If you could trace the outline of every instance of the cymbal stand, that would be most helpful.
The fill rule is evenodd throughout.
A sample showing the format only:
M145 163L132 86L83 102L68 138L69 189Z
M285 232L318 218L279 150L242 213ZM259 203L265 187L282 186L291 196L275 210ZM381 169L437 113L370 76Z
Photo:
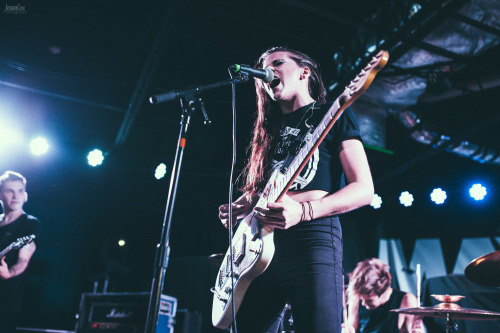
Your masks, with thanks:
M453 321L451 317L450 313L446 313L446 333L454 333L458 332L458 324L454 322Z

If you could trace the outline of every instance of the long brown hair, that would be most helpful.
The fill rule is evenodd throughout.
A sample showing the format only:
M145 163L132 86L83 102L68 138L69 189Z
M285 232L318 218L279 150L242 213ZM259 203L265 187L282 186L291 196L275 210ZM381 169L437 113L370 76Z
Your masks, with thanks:
M257 112L254 125L253 136L247 151L251 151L249 160L243 171L244 180L245 182L241 190L252 196L262 191L265 184L266 177L271 167L272 157L279 132L282 125L282 114L278 103L270 98L260 80L255 80L255 84L257 97ZM262 69L264 60L271 54L277 52L285 52L289 53L289 57L301 67L309 67L311 75L309 77L309 93L312 98L320 103L326 103L326 91L321 76L318 64L312 59L304 53L285 47L273 47L262 54L254 67Z

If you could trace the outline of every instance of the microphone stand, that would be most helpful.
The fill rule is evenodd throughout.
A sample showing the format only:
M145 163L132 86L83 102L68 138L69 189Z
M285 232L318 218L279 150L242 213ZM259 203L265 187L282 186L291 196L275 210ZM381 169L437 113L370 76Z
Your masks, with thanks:
M158 318L160 310L161 294L163 290L166 268L167 270L170 254L170 231L179 178L186 141L188 129L191 117L197 109L201 109L205 119L204 124L209 125L211 122L208 117L201 98L195 98L195 94L203 91L236 83L247 82L250 78L246 75L242 75L225 81L198 87L182 91L173 91L162 94L151 96L149 101L153 104L156 104L168 101L179 97L182 111L181 119L181 123L174 164L172 170L166 207L164 217L160 242L157 246L152 284L145 329L145 333L156 333Z

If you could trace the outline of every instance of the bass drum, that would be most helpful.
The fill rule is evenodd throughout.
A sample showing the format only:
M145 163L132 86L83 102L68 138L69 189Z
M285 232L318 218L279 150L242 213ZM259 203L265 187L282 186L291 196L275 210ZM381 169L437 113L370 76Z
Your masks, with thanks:
M294 333L292 311L290 304L286 304L281 317L282 317L279 332L282 333Z

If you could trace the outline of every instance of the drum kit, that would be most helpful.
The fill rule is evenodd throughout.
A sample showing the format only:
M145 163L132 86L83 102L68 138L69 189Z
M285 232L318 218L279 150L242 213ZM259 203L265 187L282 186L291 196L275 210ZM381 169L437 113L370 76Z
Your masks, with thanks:
M443 302L431 307L422 307L395 309L390 311L401 313L425 317L446 318L446 333L457 332L457 325L452 320L500 320L500 313L475 309L463 308L455 303L465 297L458 295L430 295L440 302ZM465 276L471 281L481 285L496 287L500 287L500 250L485 255L470 262L465 269Z
M431 307L426 307L404 308L391 310L392 312L401 313L425 317L446 318L446 333L453 333L457 332L457 324L452 320L500 320L500 313L496 312L467 308L463 308L455 303L465 297L458 295L430 295L441 303ZM465 276L470 280L480 285L495 287L500 287L500 250L480 257L470 262L465 269ZM218 268L222 262L224 254L216 254L209 257L210 262ZM420 299L420 284L418 281L417 292L418 301ZM417 276L421 275L417 269ZM287 322L293 319L287 318Z

